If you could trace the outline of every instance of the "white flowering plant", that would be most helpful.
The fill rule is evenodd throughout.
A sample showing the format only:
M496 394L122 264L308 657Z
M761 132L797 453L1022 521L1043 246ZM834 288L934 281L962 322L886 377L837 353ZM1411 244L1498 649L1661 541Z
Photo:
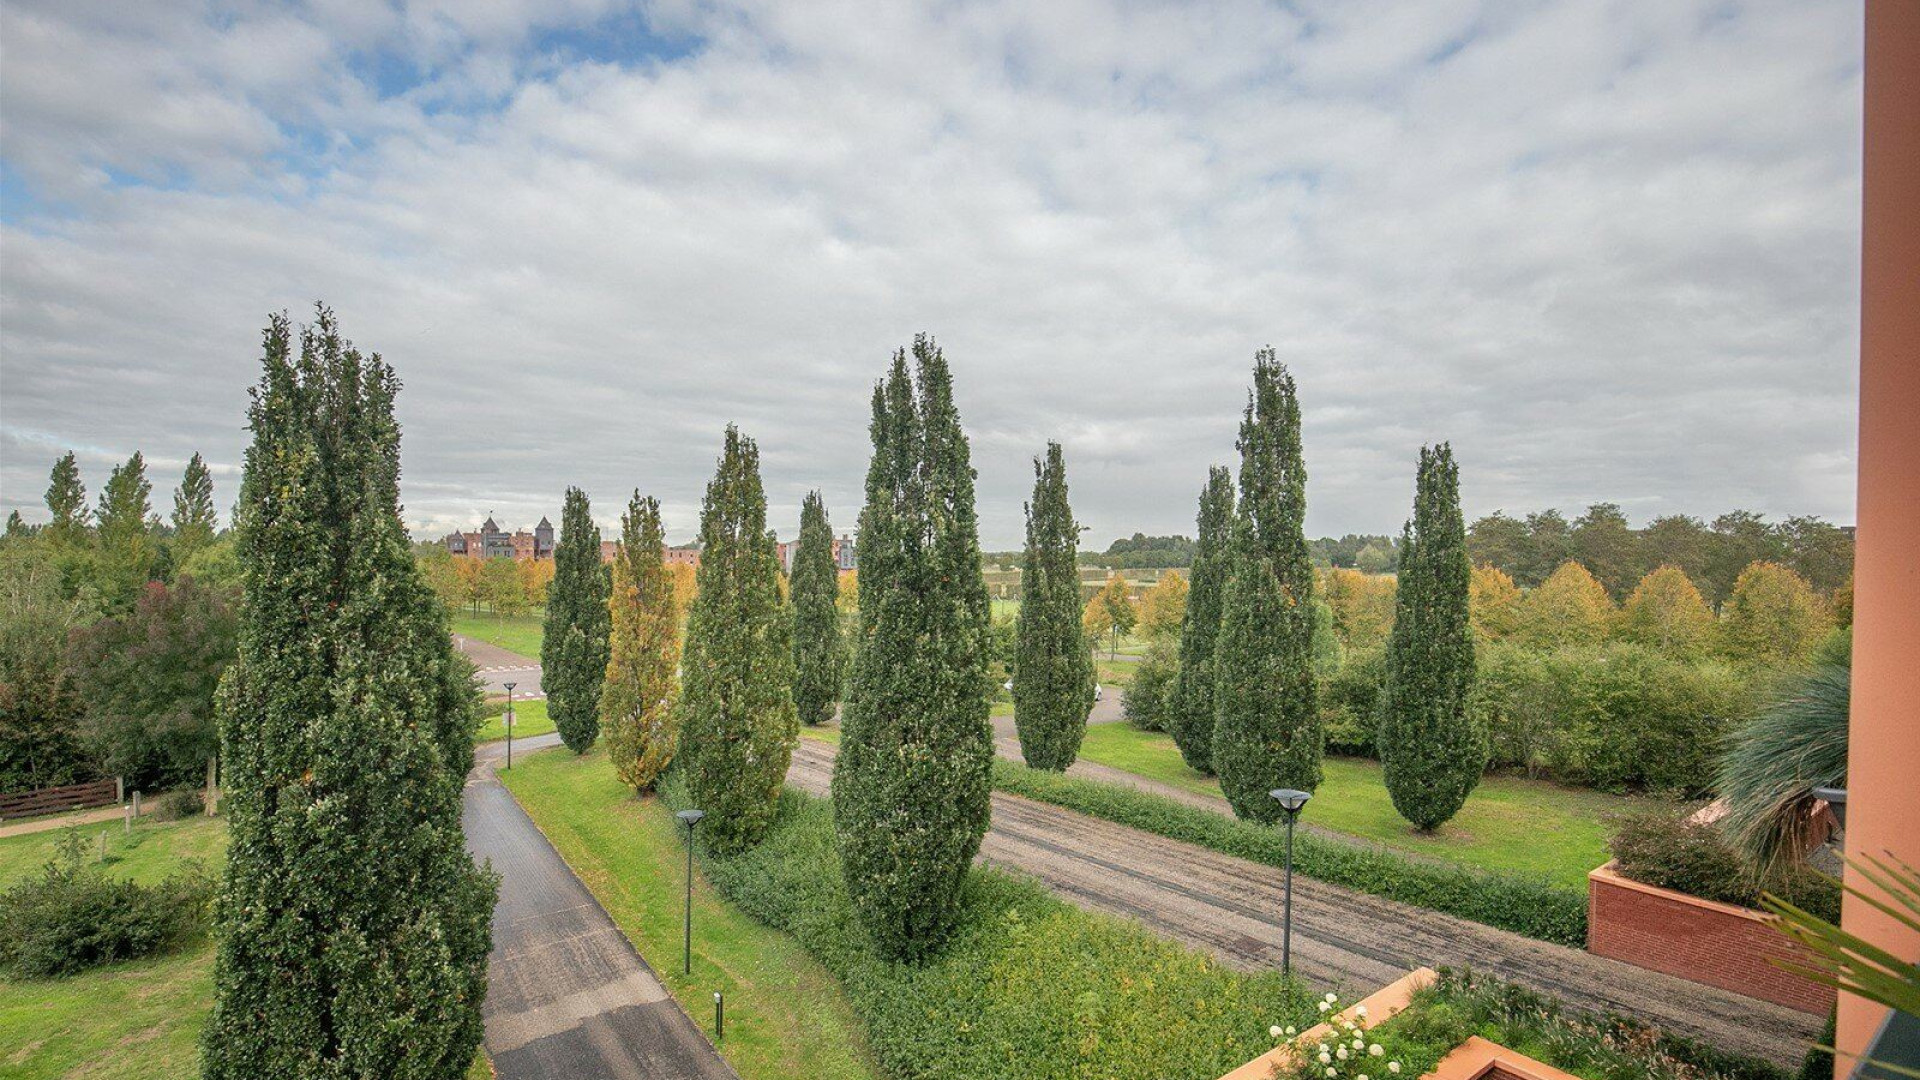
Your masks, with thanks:
M1285 1080L1395 1080L1402 1072L1402 1063L1389 1053L1384 1044L1370 1037L1365 1027L1367 1012L1364 1004L1345 1011L1337 994L1328 992L1316 1005L1323 1018L1323 1026L1303 1034L1291 1026L1270 1028L1270 1033L1280 1045L1292 1047L1292 1061L1276 1069L1276 1076Z

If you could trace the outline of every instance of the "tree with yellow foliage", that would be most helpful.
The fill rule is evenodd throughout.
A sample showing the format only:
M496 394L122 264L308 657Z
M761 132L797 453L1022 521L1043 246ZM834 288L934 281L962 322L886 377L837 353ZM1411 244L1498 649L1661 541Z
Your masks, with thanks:
M1138 620L1138 613L1130 596L1126 582L1118 572L1112 572L1103 587L1088 602L1083 614L1083 625L1089 635L1096 638L1108 637L1110 641L1110 660L1117 654L1118 638L1132 631Z
M1521 590L1507 573L1490 564L1480 564L1471 571L1469 589L1471 623L1478 637L1483 640L1497 640L1513 634L1518 627L1522 597Z
M1568 560L1560 565L1542 584L1526 593L1520 605L1516 637L1526 644L1537 647L1596 644L1605 639L1616 612L1604 586L1579 562Z
M1687 659L1697 657L1707 646L1714 627L1714 615L1703 596L1682 569L1668 564L1653 570L1639 582L1623 606L1617 631L1622 638L1650 646L1676 658Z
M673 576L663 562L659 503L635 491L622 520L622 539L612 566L610 606L609 659L599 704L601 724L611 762L622 783L638 791L648 790L672 759L677 749L679 722L675 707L676 673L680 657L680 613L675 596Z
M1722 651L1732 660L1783 667L1803 663L1835 626L1830 610L1803 576L1774 562L1756 561L1741 572L1722 611L1720 634Z
M553 559L528 559L516 562L523 594L527 603L534 607L545 607L548 589L554 577L555 569Z
M1333 626L1342 643L1350 648L1363 649L1384 644L1390 634L1395 616L1397 581L1393 575L1369 573L1354 569L1335 567L1322 576L1323 598L1332 612Z
M1173 636L1179 634L1185 617L1189 588L1186 576L1172 569L1161 573L1154 587L1144 592L1139 604L1141 629L1149 635L1158 638Z

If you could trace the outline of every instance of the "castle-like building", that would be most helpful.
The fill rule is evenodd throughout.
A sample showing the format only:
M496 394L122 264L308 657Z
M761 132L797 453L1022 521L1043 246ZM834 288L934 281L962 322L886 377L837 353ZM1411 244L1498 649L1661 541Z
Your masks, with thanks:
M555 528L545 516L531 532L523 529L508 534L490 515L477 531L455 532L446 535L442 542L450 555L478 559L509 558L522 561L550 559L553 555L555 546ZM698 567L701 552L696 544L681 547L665 547L662 553L667 564L684 563ZM602 562L611 562L618 550L618 541L602 539L600 548ZM836 554L840 544L836 540Z

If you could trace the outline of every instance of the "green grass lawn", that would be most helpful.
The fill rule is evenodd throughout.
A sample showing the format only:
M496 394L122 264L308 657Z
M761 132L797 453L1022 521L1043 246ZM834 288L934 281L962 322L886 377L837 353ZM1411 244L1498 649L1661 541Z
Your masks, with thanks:
M546 699L516 699L514 703L515 720L514 731L515 738L524 738L547 733L556 729L549 715ZM505 718L504 713L486 718L476 737L477 742L486 742L505 738Z
M543 634L543 613L539 612L513 616L499 616L485 613L476 615L470 610L463 610L452 614L452 632L487 642L538 662Z
M1584 891L1587 872L1608 860L1606 842L1610 831L1604 816L1631 808L1629 798L1516 777L1486 776L1457 816L1430 837L1418 836L1392 806L1377 761L1329 757L1324 762L1324 779L1302 820L1408 851L1485 869L1543 874L1557 884ZM1218 781L1187 769L1169 735L1141 731L1123 723L1090 726L1079 757L1193 791L1219 795Z
M12 1080L142 1080L199 1076L198 1038L212 999L213 942L205 938L174 953L108 965L61 979L0 980L0 1074ZM174 822L142 821L128 834L119 822L85 826L79 830L91 858L99 852L99 837L107 837L106 871L144 883L154 882L177 870L184 859L200 859L210 873L217 873L226 853L227 835L223 818L196 817ZM0 840L0 889L9 888L50 861L63 829ZM482 1053L469 1071L467 1080L488 1080L493 1074Z
M778 1080L808 1078L870 1080L876 1076L860 1027L837 980L788 935L757 922L724 901L698 876L694 888L693 975L681 976L684 847L668 810L654 798L638 799L618 782L602 748L583 756L549 753L531 755L502 777L521 804L694 1019L711 1034L714 990L725 993L728 1016L722 1054L745 1080Z

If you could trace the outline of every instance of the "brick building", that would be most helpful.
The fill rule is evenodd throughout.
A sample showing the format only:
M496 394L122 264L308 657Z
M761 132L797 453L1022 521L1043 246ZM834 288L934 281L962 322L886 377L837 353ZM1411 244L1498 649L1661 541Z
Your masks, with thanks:
M451 533L442 539L446 549L452 555L479 559L510 558L523 561L550 558L553 552L555 538L553 525L544 516L531 533L523 529L508 534L490 515L477 531Z
M857 564L854 539L844 534L831 540L831 548L835 564L838 569L844 571L855 569ZM778 555L783 571L791 575L799 543L795 541L777 543Z

